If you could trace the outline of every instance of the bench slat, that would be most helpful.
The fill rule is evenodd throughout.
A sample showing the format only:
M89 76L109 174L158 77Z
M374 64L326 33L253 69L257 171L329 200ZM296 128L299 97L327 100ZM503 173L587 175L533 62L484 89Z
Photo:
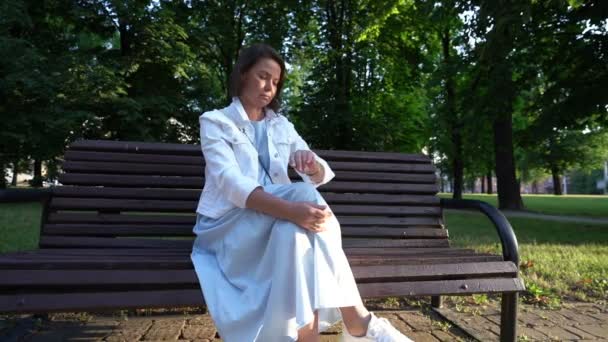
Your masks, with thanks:
M349 263L351 267L358 266L371 266L394 265L418 264L452 263L456 264L472 262L482 262L503 261L502 257L498 255L457 255L448 257L444 256L425 256L421 258L414 258L398 256L368 256L364 258L349 258Z
M117 152L127 152L141 154L149 154L192 155L196 156L203 155L199 145L190 145L170 143L143 142L129 141L89 140L80 140L71 143L69 148L70 152L75 150L92 151ZM410 154L398 152L382 152L360 151L338 150L322 150L314 149L315 153L325 159L355 160L370 161L382 161L405 162L415 163L417 162L426 163L430 162L430 158L422 153Z
M185 200L198 201L201 191L188 189L178 189L171 191L167 191L167 189L132 188L99 187L77 186L58 186L53 189L53 197L58 198L64 197L95 198L151 199L174 200ZM330 204L380 204L403 205L416 205L420 206L429 205L438 206L440 201L438 197L430 195L376 194L362 194L340 193L322 192L324 199Z
M31 287L61 286L72 287L93 287L102 289L106 285L131 285L136 286L189 284L194 287L198 286L198 279L193 269L181 270L160 269L162 270L25 270L3 270L4 277L0 279L0 287L26 286ZM456 279L469 279L479 277L488 278L513 277L517 276L517 267L511 262L493 262L450 264L409 265L357 266L351 267L357 283L384 282L401 282L427 280Z
M119 248L191 248L193 243L192 239L166 240L135 238L114 238L92 237L84 237L80 236L76 237L64 236L42 236L40 239L40 246L44 248L75 247L96 247ZM445 247L449 246L448 240L444 239L379 239L357 238L345 238L341 240L344 247Z
M48 235L98 236L194 236L192 231L193 227L188 225L180 225L182 226L153 224L149 225L122 225L78 224L46 224L43 229L44 233ZM375 227L357 227L341 226L342 235L346 237L374 237L397 238L447 238L447 231L443 229L423 228L397 228Z
M202 189L204 182L202 177L147 176L121 175L89 174L63 174L59 176L59 181L65 185L103 186L169 188L198 189ZM436 194L438 190L437 184L414 184L392 183L382 183L333 181L319 187L319 191L358 193L409 194Z
M157 214L158 215L147 214L138 215L132 214L108 214L86 213L75 213L62 212L58 213L51 213L47 222L52 223L131 223L154 224L187 224L194 225L195 221L194 212L190 215L181 215ZM433 227L442 227L442 220L438 217L380 217L358 216L345 216L335 215L342 226L375 226L398 227L416 226Z
M450 242L446 239L381 239L359 238L343 238L342 243L343 247L375 247L380 248L403 247L448 247Z
M63 248L59 249L46 248L37 250L13 252L0 255L0 262L5 259L9 259L15 257L21 258L25 257L30 258L35 258L60 257L65 256L70 258L77 256L85 258L89 258L97 256L101 257L120 256L144 256L148 257L152 255L165 256L175 256L182 257L189 256L191 252L191 248L177 249L132 249L126 248L118 249L96 248ZM468 248L418 248L396 249L368 248L344 248L345 253L350 256L365 255L414 255L418 256L431 255L454 255L459 254L493 255L495 254L480 253Z
M204 305L204 300L200 289L168 289L147 291L142 290L134 291L96 292L75 292L66 294L58 293L14 294L0 294L0 307L3 312L15 312L19 313L36 312L87 311L114 309L169 307L187 307ZM442 280L407 282L381 283L368 283L358 284L359 291L363 298L372 298L392 296L421 295L458 295L478 293L494 293L524 291L524 286L522 280L517 278L482 278L484 279L460 280Z
M126 269L130 270L143 269L192 269L192 264L188 254L179 256L147 255L109 256L105 257L97 256L81 256L77 259L72 256L40 256L18 257L0 259L0 270L34 270L38 269L51 270L91 270L105 269L110 270ZM467 253L463 254L453 254L439 255L427 254L405 255L369 255L347 256L349 263L351 267L358 266L383 265L413 265L436 264L457 264L475 262L489 262L502 261L501 257L497 255L476 254Z
M197 201L163 200L150 200L108 199L73 198L53 198L50 203L50 208L54 210L69 210L132 211L164 211L187 212L191 213L196 211ZM438 207L406 206L385 206L363 205L343 205L337 204L331 206L332 210L336 215L405 216L439 216L442 210Z
M179 176L198 177L204 176L204 169L202 165L162 164L123 162L102 162L80 161L65 161L62 166L65 173L79 173L133 175ZM420 183L434 184L436 180L435 174L429 173L413 173L368 172L360 171L343 171L336 174L336 177L331 181L350 181L373 182L394 182L415 184ZM288 169L288 174L292 181L297 181L301 180L300 176L292 169Z
M108 269L130 269L134 270L141 269L188 269L193 267L190 257L191 250L182 249L182 254L165 254L161 253L151 254L105 255L61 255L33 254L6 256L0 258L0 269L7 270L42 269L47 270L78 269L85 270ZM429 252L406 253L401 254L374 252L367 254L351 254L349 248L345 248L345 254L351 266L368 263L380 265L399 264L450 264L468 262L502 261L501 256L485 253L472 253L467 251L457 252L430 252L433 248L427 248ZM376 249L380 251L381 247Z
M65 151L64 157L65 161L80 161L103 162L114 162L137 163L171 164L186 165L195 165L199 167L204 167L205 163L202 154L194 156L170 155L139 154L129 153L121 153L103 152L72 150L70 150Z
M158 266L161 261L172 260L188 262L191 252L191 248L173 249L109 249L91 248L97 253L88 253L88 249L80 248L63 248L59 249L43 249L41 253L37 251L13 253L0 256L0 267L8 267L16 261L35 261L48 263L53 262L81 260L79 261L92 261L117 260L126 265L131 260L145 261ZM390 257L402 259L430 259L434 260L458 257L484 257L488 256L501 257L497 255L488 253L480 253L473 250L452 248L409 248L405 249L391 248L382 248L348 247L344 249L346 256L352 261L369 260L378 260L384 257ZM59 251L75 251L71 253L59 253Z
M151 168L159 164L172 164L186 166L186 165L195 166L202 168L205 164L202 154L197 156L162 155L94 152L80 152L66 151L65 156L65 163L74 162L129 163L149 164ZM435 170L434 164L428 163L391 163L375 161L339 161L328 159L327 161L333 171L364 171L377 172L380 170L384 173L408 173L433 174Z
M379 298L391 296L420 296L441 294L444 295L458 295L480 293L493 293L516 292L523 291L525 288L523 282L520 278L493 278L489 279L451 280L441 280L404 283L400 282L386 283L367 283L358 285L359 291L362 297L367 298Z

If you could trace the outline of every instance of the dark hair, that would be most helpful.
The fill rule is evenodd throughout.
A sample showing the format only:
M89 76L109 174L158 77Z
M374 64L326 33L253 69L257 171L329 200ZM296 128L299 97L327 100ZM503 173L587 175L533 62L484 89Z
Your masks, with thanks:
M276 94L267 106L276 112L280 109L280 100L281 92L285 79L285 64L282 58L275 49L268 45L263 43L256 43L240 51L237 61L231 73L229 81L229 97L239 96L242 88L242 75L251 69L260 59L269 58L277 62L281 68L281 72L277 87Z

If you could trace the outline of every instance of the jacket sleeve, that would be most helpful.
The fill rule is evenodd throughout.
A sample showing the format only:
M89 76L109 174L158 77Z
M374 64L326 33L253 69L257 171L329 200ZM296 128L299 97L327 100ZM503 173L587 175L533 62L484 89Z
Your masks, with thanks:
M207 177L211 177L210 181L217 182L217 185L230 202L241 208L245 208L246 201L250 193L255 189L262 186L258 182L242 174L234 153L231 147L225 138L225 134L221 123L209 119L206 112L199 117L201 147L208 169Z
M300 172L294 169L298 175L302 178L304 182L310 183L317 187L327 183L336 176L326 161L320 157L313 151L311 151L314 155L315 160L319 163L324 170L324 177L319 183L315 183L311 178L311 177L302 172ZM298 150L310 150L308 145L297 132L293 124L289 121L290 132L294 139L292 145L290 149L292 153Z

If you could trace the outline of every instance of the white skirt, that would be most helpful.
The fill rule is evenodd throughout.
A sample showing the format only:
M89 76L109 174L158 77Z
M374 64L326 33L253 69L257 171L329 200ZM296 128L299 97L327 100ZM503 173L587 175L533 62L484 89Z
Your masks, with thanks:
M310 232L289 221L284 220L250 209L236 207L219 218L214 219L198 214L194 231L196 235L191 256L208 310L223 340L229 342L263 341L268 342L297 341L298 329L314 321L314 311L319 310L319 331L324 331L341 319L340 307L354 306L362 303L352 272L342 248L340 224L333 215L326 223L326 231L318 233ZM270 184L264 186L264 190L278 197L291 201L308 201L328 205L313 185L302 182L289 184Z

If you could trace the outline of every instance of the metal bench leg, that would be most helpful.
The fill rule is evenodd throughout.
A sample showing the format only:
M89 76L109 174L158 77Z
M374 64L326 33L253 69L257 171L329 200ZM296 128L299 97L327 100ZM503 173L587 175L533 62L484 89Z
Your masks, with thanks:
M441 308L442 306L442 301L443 303L441 296L432 296L431 299L431 306L434 308Z
M503 293L501 303L501 316L500 339L503 342L515 342L517 338L517 318L518 296L518 292L512 293Z

